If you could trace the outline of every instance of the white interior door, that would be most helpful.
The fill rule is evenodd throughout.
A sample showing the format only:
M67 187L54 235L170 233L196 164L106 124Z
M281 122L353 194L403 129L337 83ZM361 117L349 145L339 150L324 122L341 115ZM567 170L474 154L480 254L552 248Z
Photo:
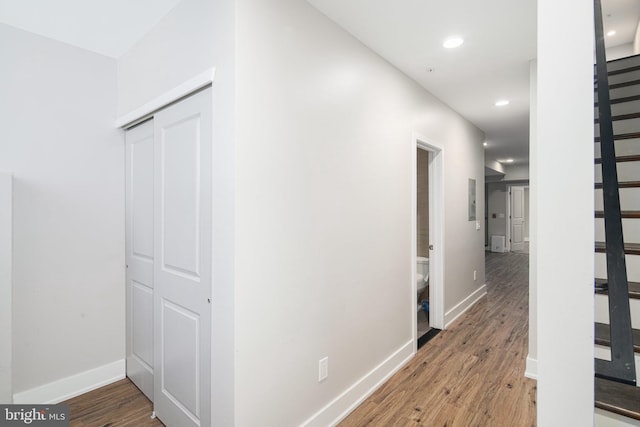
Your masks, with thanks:
M443 148L440 144L415 135L412 142L413 152L417 153L416 147L429 152L429 241L430 245L429 254L429 296L430 314L429 318L430 326L439 329L445 329L445 321L444 298L445 294L444 263L445 244L444 239L444 153ZM412 191L412 231L411 266L415 280L416 269L417 243L417 159L413 156L412 161L413 166ZM416 291L412 286L412 297L413 304L411 304L414 344L417 344ZM417 281L412 280L413 287ZM413 350L417 351L417 345Z
M148 398L153 401L153 303L154 283L153 279L154 253L153 219L154 205L154 146L153 123L149 121L127 131L125 136L126 158L126 254L127 329L126 364L127 375Z
M154 306L154 350L155 374L154 407L157 417L170 427L210 426L210 414L211 269L212 183L211 167L212 155L211 106L211 89L207 89L159 112L154 117L155 153L155 189L154 212L155 216L154 275L155 283Z
M511 242L510 249L513 251L524 251L525 223L525 207L524 186L513 186L511 189L511 213L510 224L511 230L510 236Z

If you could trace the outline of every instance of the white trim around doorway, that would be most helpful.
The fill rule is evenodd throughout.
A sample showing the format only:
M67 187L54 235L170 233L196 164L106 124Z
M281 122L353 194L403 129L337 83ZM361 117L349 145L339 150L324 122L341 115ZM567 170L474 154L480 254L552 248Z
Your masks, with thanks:
M417 148L429 151L429 240L434 249L430 251L429 271L430 293L429 297L430 305L430 318L431 326L438 329L444 329L445 325L444 312L444 254L445 250L444 212L444 150L443 146L414 132L411 142L412 181L411 210L411 236L412 323L414 351L417 351L417 298L416 275L417 237Z

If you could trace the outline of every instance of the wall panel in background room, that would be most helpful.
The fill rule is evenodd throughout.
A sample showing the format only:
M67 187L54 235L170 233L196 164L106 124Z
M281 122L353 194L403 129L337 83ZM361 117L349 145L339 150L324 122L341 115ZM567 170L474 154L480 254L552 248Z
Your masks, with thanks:
M13 211L12 202L12 175L5 172L0 172L0 343L3 343L0 347L0 404L12 403L12 374L11 370L12 362L12 242L12 215Z

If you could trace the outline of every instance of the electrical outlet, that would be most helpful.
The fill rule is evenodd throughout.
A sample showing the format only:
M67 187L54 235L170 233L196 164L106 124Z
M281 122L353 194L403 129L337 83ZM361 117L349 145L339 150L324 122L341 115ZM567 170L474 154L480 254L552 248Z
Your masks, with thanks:
M473 280L476 281L477 279L477 270L474 270L473 273Z
M318 381L319 382L321 382L325 380L328 376L328 357L325 357L319 360Z

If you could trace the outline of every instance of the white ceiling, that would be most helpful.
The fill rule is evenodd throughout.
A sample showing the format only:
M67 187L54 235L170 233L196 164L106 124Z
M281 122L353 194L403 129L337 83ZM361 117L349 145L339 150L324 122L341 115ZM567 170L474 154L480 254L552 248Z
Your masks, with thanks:
M484 131L488 145L486 149L487 158L496 160L513 158L516 163L528 163L529 71L529 61L536 57L536 0L387 0L307 0L314 6ZM139 40L181 0L0 0L0 22L108 56L118 58ZM615 29L618 33L606 41L611 46L627 43L633 40L640 12L640 0L604 0L605 30ZM461 36L466 40L460 48L449 50L442 48L443 39L453 35ZM510 99L510 105L499 108L493 104L500 98Z
M313 5L360 40L484 131L487 142L486 154L488 159L501 160L511 158L518 164L528 163L529 117L529 62L536 57L536 0L487 0L483 1L457 0L438 1L434 0L307 0ZM605 28L617 30L613 45L631 42L640 14L640 0L604 0ZM461 47L451 50L441 47L446 38L455 35L463 37L465 41ZM506 98L511 102L507 107L495 107L495 100Z
M602 0L602 4L604 20L604 27L605 33L611 30L615 30L617 34L606 38L607 46L612 47L622 44L628 43L633 41L640 16L640 0Z
M118 58L137 42L171 10L181 0L0 0L0 22L18 28L111 57Z
M415 80L433 94L485 131L488 144L486 151L489 158L511 158L520 163L528 162L529 75L529 62L536 57L536 0L487 0L483 1L455 0L440 1L432 0L349 0L308 0L316 7L368 46ZM464 37L464 45L455 49L446 49L441 46L446 38L455 35ZM495 102L502 98L508 99L511 103L505 107L495 107Z

